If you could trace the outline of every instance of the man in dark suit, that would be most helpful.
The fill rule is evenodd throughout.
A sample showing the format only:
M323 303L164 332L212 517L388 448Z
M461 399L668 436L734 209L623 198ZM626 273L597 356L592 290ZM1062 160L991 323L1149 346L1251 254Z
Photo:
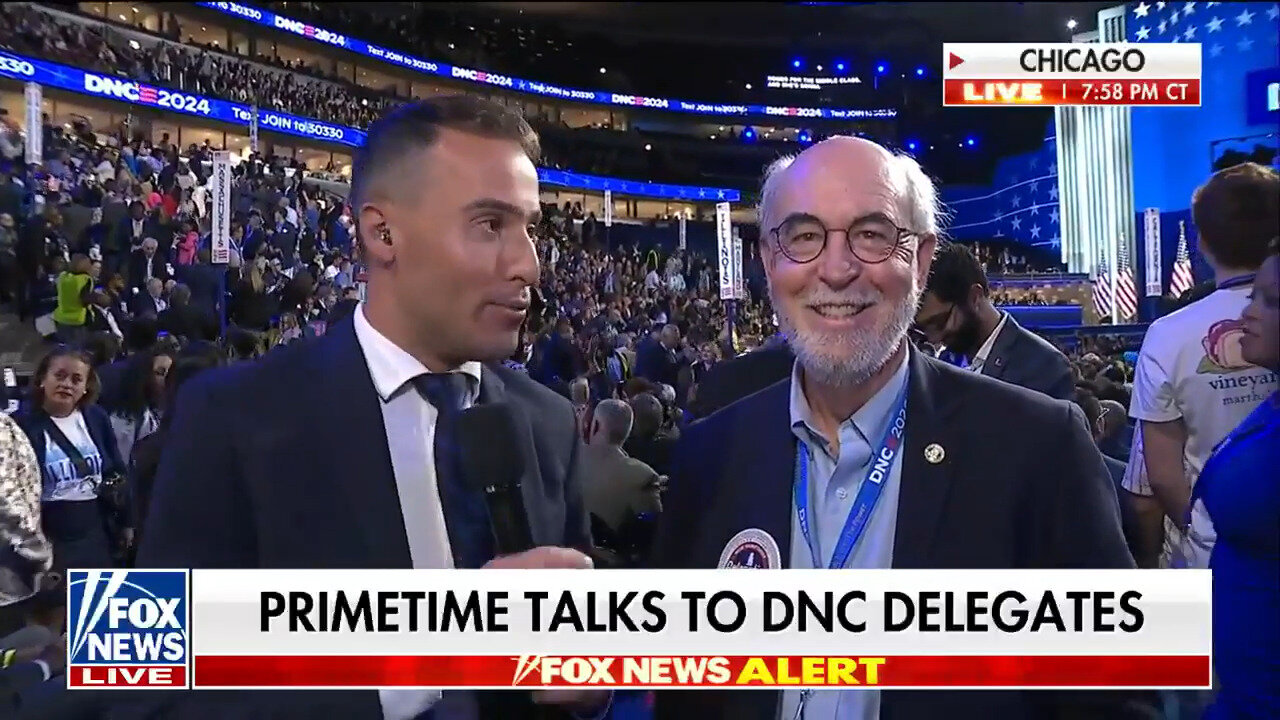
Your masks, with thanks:
M182 337L193 341L197 340L216 341L220 333L219 320L208 308L191 303L191 290L185 285L177 284L170 293L169 307L159 314L157 320L159 329L177 337Z
M653 382L675 386L677 382L677 372L680 365L675 353L680 343L679 329L674 325L669 324L662 327L657 333L642 340L637 347L636 353L635 376L647 378Z
M569 402L500 363L513 352L540 271L527 228L538 221L537 137L520 115L482 98L459 95L404 105L373 125L355 157L350 203L358 214L362 260L368 264L367 303L321 338L299 341L258 361L207 373L183 386L153 492L149 524L137 560L146 567L355 568L587 568L591 537L582 493L580 442ZM607 706L608 692L510 693L384 689L380 691L178 694L163 699L173 718L249 717L408 720L422 716L530 718L540 703L555 703L594 718ZM458 415L469 405L501 402L511 406L522 429L517 441L528 459L521 485L535 549L497 558L484 497L461 477L453 439ZM329 385L325 393L314 392L318 377ZM342 422L334 422L332 408L342 408ZM315 449L342 447L336 455Z
M689 426L679 445L652 560L655 567L708 569L736 565L731 543L741 531L754 530L752 568L1132 568L1120 529L1114 491L1078 409L1031 391L951 367L911 348L907 337L939 232L935 187L915 161L862 139L837 136L769 167L761 195L761 255L779 325L798 357L791 377ZM1115 718L1116 698L1019 692L818 691L809 695L788 691L658 692L656 720L775 720L880 717L904 720L987 717L1014 720L1053 718L1084 705L1080 718ZM840 543L847 520L873 465L870 459L887 455L889 468L860 535ZM900 446L882 441L897 422L906 427ZM816 491L802 494L794 487L803 477Z
M714 364L699 383L690 409L695 419L704 418L742 398L759 391L787 377L794 364L795 356L784 342L779 342L774 345Z
M1071 399L1074 387L1069 361L1060 351L1047 341L1021 327L1009 314L996 308L990 300L988 283L981 264L967 246L952 243L939 248L917 316L917 325L930 342L962 357L970 370L1037 391L1058 399Z
M158 240L150 237L143 240L139 248L131 253L128 264L128 280L129 286L135 294L140 294L145 290L148 280L157 279L163 282L171 278L163 253L159 252Z
M168 304L163 298L163 282L157 278L152 278L145 282L143 291L135 294L130 304L132 312L136 317L156 319L167 309Z

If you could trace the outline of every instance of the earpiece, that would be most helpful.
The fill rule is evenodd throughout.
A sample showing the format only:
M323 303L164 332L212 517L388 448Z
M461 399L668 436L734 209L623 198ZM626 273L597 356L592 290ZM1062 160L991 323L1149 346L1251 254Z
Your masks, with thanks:
M392 244L392 237L390 231L385 223L379 225L379 238L383 243L388 245Z

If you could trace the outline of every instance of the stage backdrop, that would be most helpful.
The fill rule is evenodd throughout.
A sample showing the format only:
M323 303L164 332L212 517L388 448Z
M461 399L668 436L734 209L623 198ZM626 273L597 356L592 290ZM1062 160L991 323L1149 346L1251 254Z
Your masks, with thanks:
M952 216L949 229L952 238L961 241L1004 239L1034 246L1059 256L1060 250L1057 162L1053 123L1050 118L1042 146L1031 152L1002 159L997 164L991 183L986 186L943 186L941 193L945 208Z

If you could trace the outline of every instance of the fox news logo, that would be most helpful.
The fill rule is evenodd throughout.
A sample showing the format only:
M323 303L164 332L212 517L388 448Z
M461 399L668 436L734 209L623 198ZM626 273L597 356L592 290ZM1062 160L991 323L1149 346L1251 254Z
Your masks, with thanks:
M68 686L74 688L142 688L161 689L184 688L188 687L188 623L187 570L70 570L68 574Z

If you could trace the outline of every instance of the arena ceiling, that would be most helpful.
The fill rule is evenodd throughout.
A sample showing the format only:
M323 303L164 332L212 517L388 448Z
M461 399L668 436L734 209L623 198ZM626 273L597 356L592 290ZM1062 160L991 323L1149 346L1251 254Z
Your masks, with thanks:
M1098 10L1118 3L1060 2L1030 3L977 2L861 3L775 3L761 2L725 3L701 2L667 3L618 2L481 2L443 4L473 10L480 6L491 11L559 21L566 29L606 33L620 37L719 44L724 46L803 47L817 50L845 48L856 42L859 50L886 50L937 42L1067 41L1071 35L1065 24L1072 17L1080 23L1077 31L1093 28Z

